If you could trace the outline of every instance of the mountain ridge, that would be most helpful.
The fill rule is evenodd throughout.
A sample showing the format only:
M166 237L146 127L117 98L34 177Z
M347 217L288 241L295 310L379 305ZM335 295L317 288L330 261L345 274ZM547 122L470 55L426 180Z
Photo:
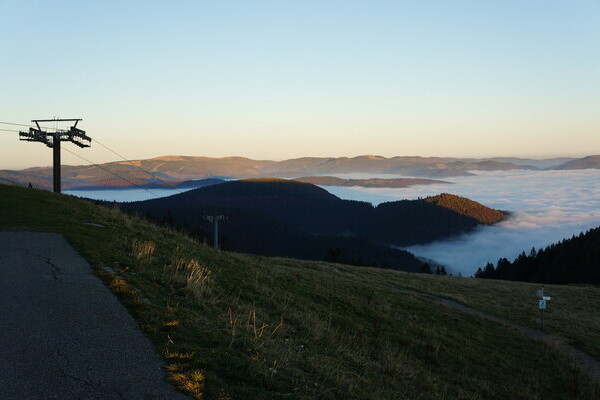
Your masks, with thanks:
M600 169L600 155L591 155L593 156L582 157L584 158L569 161L562 164L555 169L563 170L586 169Z
M219 158L199 156L168 155L147 159L128 161L115 161L97 165L62 166L63 187L68 189L88 185L92 182L97 185L126 187L160 182L148 175L147 170L169 184L190 180L217 177L225 177L239 179L267 177L294 178L305 176L356 174L375 174L379 175L393 174L407 177L426 178L443 178L472 175L478 171L486 171L528 169L540 169L534 165L523 164L515 158L470 158L403 156L385 157L373 155L366 155L354 157L304 157L279 161L259 160L236 156ZM52 167L36 167L22 170L0 170L0 177L26 185L31 182L37 188L52 188ZM600 156L591 156L580 159L550 159L564 164L551 165L540 160L526 159L522 162L536 163L545 169L591 168L600 168L600 162L595 158Z

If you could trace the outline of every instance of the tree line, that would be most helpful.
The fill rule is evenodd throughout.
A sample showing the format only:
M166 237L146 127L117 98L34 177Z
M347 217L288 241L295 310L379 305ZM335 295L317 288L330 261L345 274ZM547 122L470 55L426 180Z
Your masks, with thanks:
M479 268L475 274L476 278L510 280L554 284L564 284L571 283L600 285L600 227L579 234L539 250L532 248L527 255L524 251L512 262L505 258L500 258L496 264L488 263L484 268Z

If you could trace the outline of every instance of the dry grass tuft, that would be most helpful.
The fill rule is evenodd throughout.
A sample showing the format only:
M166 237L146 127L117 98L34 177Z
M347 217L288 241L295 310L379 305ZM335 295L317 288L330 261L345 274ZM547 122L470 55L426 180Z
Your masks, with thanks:
M193 359L194 353L189 352L185 353L171 351L167 349L163 353L165 357L166 358L170 360L189 360Z
M229 347L231 348L235 342L240 341L241 346L245 348L250 348L257 352L265 350L265 347L269 348L268 353L275 347L279 347L281 343L275 339L275 335L286 328L282 318L271 322L270 318L266 317L261 321L256 310L245 307L237 309L231 307L227 310L226 323L226 330L230 336L230 340ZM287 347L286 343L283 347Z
M197 260L193 259L187 260L182 258L178 258L171 264L166 266L166 269L170 272L171 280L183 285L185 290L194 297L199 300L204 298L211 293L214 285L212 271L207 267L200 264Z
M136 260L140 260L147 259L154 254L155 250L156 250L156 246L154 242L149 240L145 241L136 239L134 239L132 245L132 253Z
M130 292L130 288L128 284L125 280L118 277L114 277L110 282L109 286L115 293L124 294L128 293Z
M200 400L205 398L204 394L205 392L205 377L202 371L198 370L195 370L188 373L181 372L178 366L174 364L167 366L168 375L168 379L176 383L177 387L182 390L191 394L195 399Z

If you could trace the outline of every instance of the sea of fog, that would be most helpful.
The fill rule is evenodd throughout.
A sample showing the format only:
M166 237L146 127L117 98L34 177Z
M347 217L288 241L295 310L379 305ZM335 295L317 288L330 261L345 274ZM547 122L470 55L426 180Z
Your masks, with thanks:
M403 189L381 189L326 187L330 191L342 198L369 201L375 204L401 199L413 199L446 192L466 197L491 207L511 212L510 218L494 226L483 227L472 233L460 236L455 239L405 248L417 255L432 259L449 267L452 272L469 276L488 262L495 263L501 256L512 260L524 250L527 254L533 246L537 249L592 228L600 226L600 170L546 171L519 171L477 172L476 176L445 179L453 184L438 184L412 187Z
M496 262L501 256L513 260L523 251L529 252L532 247L540 248L591 228L600 226L600 170L546 171L519 171L477 172L477 176L450 178L444 179L452 183L416 186L400 189L324 187L339 198L366 201L374 204L403 199L414 199L444 192L460 195L494 208L511 212L510 218L494 226L483 227L474 232L445 241L406 248L411 252L445 265L454 275L459 272L468 277L488 262ZM64 191L69 194L96 199L123 201L141 200L174 194L174 190L160 189L151 189L152 194L140 189L126 189L128 190ZM370 178L375 176L362 174L338 175L347 178ZM380 175L381 178L392 178L401 176Z

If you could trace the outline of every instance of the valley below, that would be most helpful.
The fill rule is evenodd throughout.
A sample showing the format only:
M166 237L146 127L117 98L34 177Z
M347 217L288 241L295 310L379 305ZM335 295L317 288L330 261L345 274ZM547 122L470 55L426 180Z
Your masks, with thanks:
M493 226L481 226L474 231L455 237L423 245L401 247L416 255L446 266L449 273L470 276L479 268L490 262L495 263L501 256L512 260L524 251L528 253L533 246L537 249L600 225L600 169L582 170L544 170L478 171L476 175L447 178L442 182L429 182L425 185L415 185L403 188L319 185L341 199L364 201L374 204L405 199L416 199L448 192L468 198L490 207L509 212L510 217ZM181 189L137 189L115 189L86 191L70 190L65 192L78 196L111 201L138 201L177 194ZM335 178L345 182L385 179L390 180L407 178L401 175L358 173L337 174ZM330 183L332 179L328 177L322 183ZM222 234L227 235L226 225Z
M494 226L482 226L475 231L450 240L404 248L417 255L445 264L451 272L469 276L488 262L495 263L501 256L512 260L522 252L528 253L532 247L539 249L592 228L600 226L600 170L482 172L475 176L448 179L453 183L450 190L455 194L466 197L490 207L510 212L510 217ZM369 201L375 204L401 198L411 199L429 196L449 189L447 185L428 185L397 190L389 189L342 188L325 187L331 192L342 198Z

